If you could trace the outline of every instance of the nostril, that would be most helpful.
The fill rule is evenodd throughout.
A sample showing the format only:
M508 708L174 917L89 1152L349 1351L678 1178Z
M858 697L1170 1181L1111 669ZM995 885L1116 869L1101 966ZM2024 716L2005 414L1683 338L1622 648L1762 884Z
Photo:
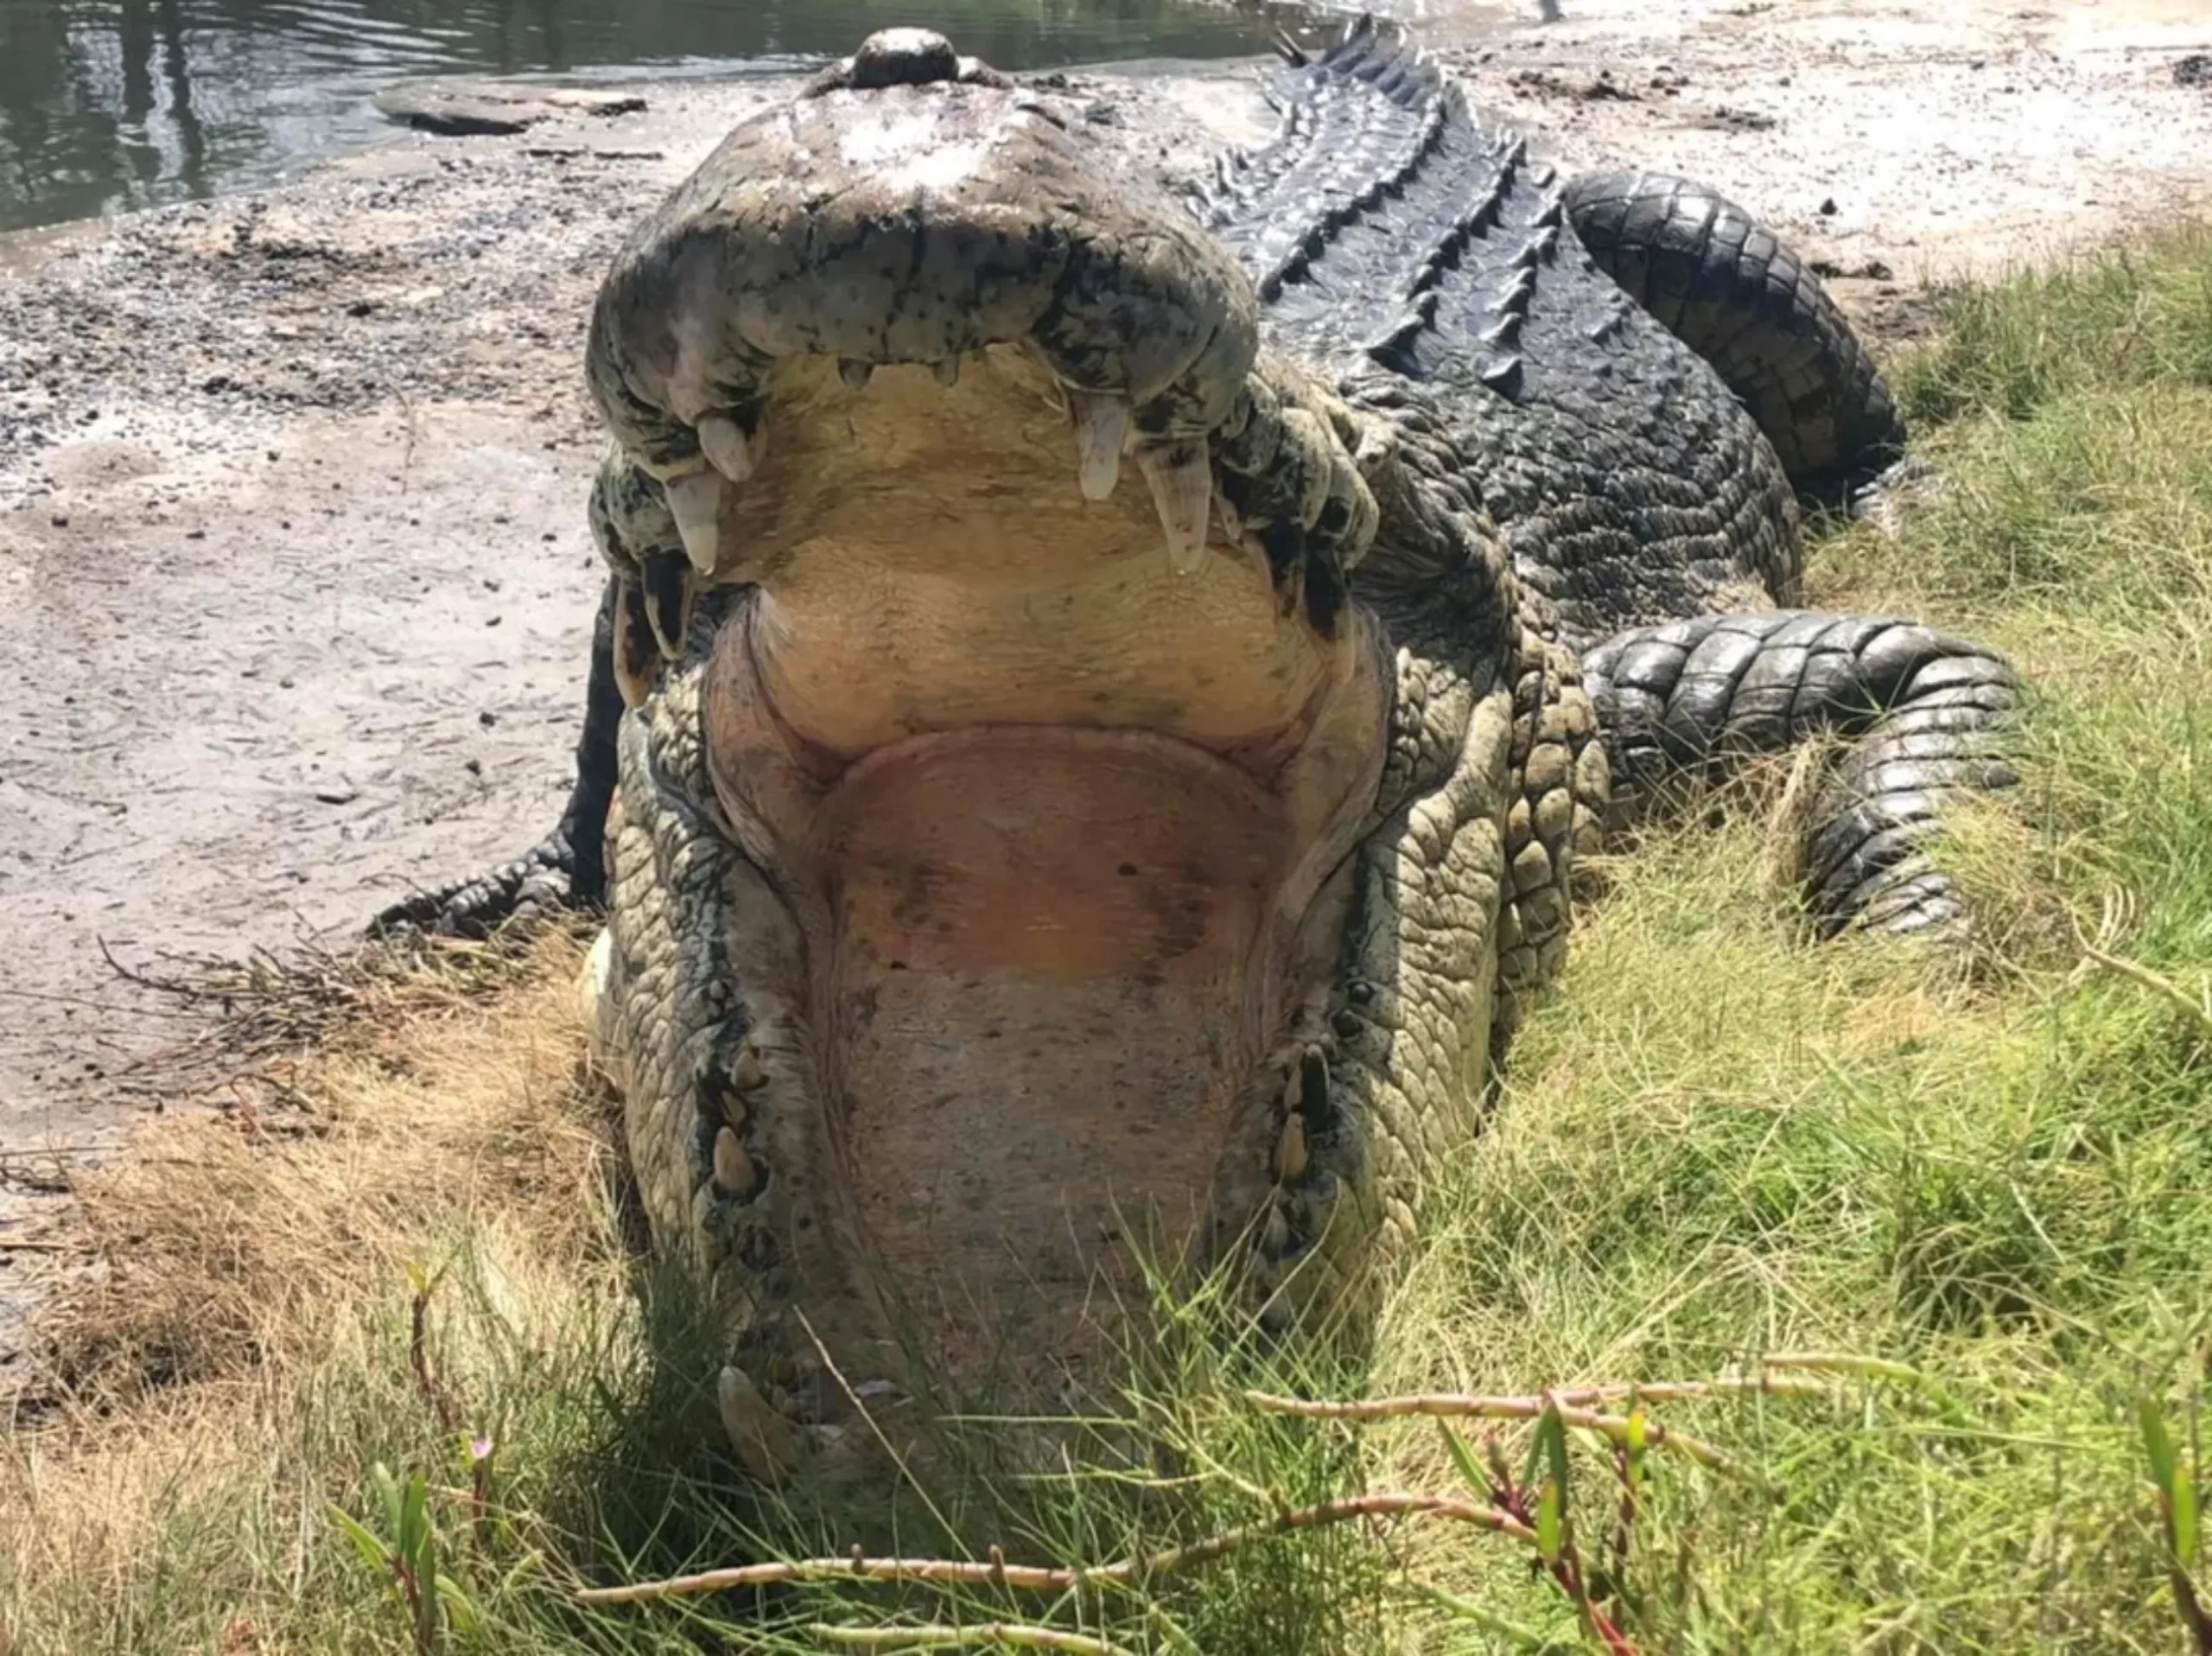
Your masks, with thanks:
M868 90L901 85L918 86L958 80L961 70L957 53L949 39L933 30L904 26L878 31L862 42L851 61L849 85L855 90Z

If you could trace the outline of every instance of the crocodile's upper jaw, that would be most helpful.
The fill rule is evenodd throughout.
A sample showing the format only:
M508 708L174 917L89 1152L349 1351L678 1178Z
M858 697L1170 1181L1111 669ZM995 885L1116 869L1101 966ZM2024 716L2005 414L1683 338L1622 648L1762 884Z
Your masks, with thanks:
M945 83L828 94L738 134L617 269L594 328L593 382L626 454L602 512L629 559L621 650L632 698L649 691L658 653L681 658L691 591L705 578L748 588L709 646L701 706L715 803L728 838L773 888L803 942L779 997L804 1010L805 1080L830 1165L812 1181L846 1247L796 1298L847 1292L845 1274L925 1312L935 1359L963 1370L1008 1351L1039 1381L1074 1363L1099 1285L1128 1286L1134 1248L1173 1254L1267 1174L1274 1032L1327 971L1342 926L1324 892L1370 806L1383 755L1389 677L1378 634L1355 605L1318 621L1273 558L1215 511L1214 430L1237 410L1254 366L1249 290L1187 223L1089 175L1043 107L1007 90ZM777 169L799 149L813 159L803 190Z

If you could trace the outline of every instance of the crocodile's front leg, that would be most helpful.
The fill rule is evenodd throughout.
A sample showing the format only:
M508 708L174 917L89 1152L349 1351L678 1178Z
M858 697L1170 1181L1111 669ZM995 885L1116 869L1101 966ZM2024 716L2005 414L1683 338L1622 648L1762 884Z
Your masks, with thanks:
M1820 791L1804 852L1806 899L1824 937L1855 922L1872 929L1909 933L1960 920L1965 908L1950 876L1934 863L1928 848L1944 805L1969 790L2007 787L2018 780L2002 749L2015 721L2018 693L2009 667L1987 648L1899 619L1783 611L1707 617L1622 634L1586 654L1583 671L1609 749L1615 806L1648 800L1671 776L1715 773L1750 755L1778 752L1824 731L1853 741Z
M599 904L605 896L604 839L607 814L616 779L616 738L624 706L616 685L612 653L619 583L609 580L594 624L582 729L576 748L576 778L570 795L552 832L518 858L420 893L384 908L370 923L372 935L412 928L442 935L481 936L517 915Z

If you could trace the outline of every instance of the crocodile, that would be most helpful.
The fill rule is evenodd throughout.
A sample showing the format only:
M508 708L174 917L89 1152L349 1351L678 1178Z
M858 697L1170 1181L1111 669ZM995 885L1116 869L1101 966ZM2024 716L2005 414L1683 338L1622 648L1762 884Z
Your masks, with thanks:
M1815 932L1954 933L1970 920L1936 832L1963 791L2005 787L2019 685L1993 652L1898 616L1824 614L1801 604L1803 503L1837 500L1897 458L1904 434L1880 375L1806 264L1748 213L1694 182L1633 170L1561 177L1402 31L1365 18L1274 69L1274 136L1172 188L1093 157L1080 111L916 29L880 32L785 104L742 122L626 243L598 292L586 352L588 385L612 439L588 509L607 568L573 797L552 838L514 864L396 905L382 923L467 930L548 903L604 904L586 996L656 1246L695 1263L728 1322L721 1414L747 1466L779 1476L877 1386L944 1383L1065 1402L1093 1394L1111 1329L1160 1264L1228 1270L1262 1329L1359 1326L1414 1244L1425 1194L1468 1145L1517 1019L1562 962L1576 865L1677 787L1817 739L1821 763L1802 850L1803 909Z

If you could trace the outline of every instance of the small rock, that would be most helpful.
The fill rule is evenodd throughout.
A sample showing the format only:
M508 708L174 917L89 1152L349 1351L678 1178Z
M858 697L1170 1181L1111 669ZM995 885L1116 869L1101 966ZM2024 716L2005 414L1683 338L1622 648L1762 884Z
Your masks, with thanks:
M1777 124L1775 118L1764 112L1720 105L1711 111L1710 119L1713 124L1722 128L1749 131L1762 131L1772 129Z
M2191 53L2176 61L2172 67L2172 78L2177 86L2212 88L2212 54Z
M471 758L464 761L464 769L472 775L481 778L483 768L480 760Z
M487 729L494 727L498 722L498 715L491 710L480 710L479 722L480 726Z
M359 790L345 786L330 786L315 790L314 796L318 802L332 806L341 806L351 803L359 797Z
M564 112L581 112L604 117L644 110L646 101L636 94L581 89L484 84L416 83L386 89L375 95L372 105L386 118L413 128L448 136L516 134Z
M1840 210L1837 203L1833 197L1826 197L1820 202L1817 211L1821 216L1828 217L1835 216Z
M1870 257L1847 264L1828 258L1816 257L1808 261L1807 267L1812 273L1824 279L1860 279L1887 283L1894 274L1890 266L1880 258Z

